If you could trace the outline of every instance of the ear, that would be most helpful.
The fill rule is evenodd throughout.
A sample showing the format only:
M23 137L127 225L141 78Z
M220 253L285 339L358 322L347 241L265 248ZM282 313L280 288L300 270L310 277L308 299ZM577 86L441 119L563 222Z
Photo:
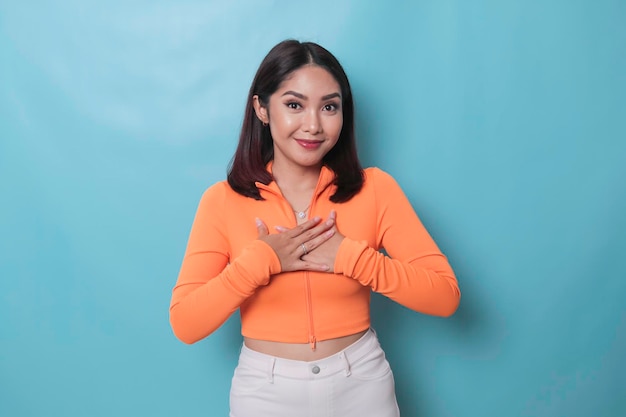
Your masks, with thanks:
M253 105L257 118L264 124L268 124L269 122L269 118L267 109L260 101L258 95L254 95L253 98Z

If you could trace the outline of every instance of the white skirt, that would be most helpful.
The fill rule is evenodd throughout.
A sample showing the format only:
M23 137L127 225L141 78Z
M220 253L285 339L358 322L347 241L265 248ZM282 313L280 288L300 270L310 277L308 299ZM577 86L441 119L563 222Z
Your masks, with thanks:
M345 349L329 357L313 362L298 361L279 358L254 351L243 345L238 364L233 376L230 395L230 417L388 417L399 417L399 411L396 400L393 374L375 333L371 328L363 337Z

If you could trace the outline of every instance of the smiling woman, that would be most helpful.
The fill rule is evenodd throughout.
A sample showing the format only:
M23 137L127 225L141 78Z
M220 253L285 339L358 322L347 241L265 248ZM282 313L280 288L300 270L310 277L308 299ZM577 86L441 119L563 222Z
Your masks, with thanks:
M395 180L377 168L362 169L356 152L352 95L348 80L337 59L320 45L289 40L275 46L261 64L250 89L241 134L227 181L210 186L201 199L171 303L169 320L176 335L185 343L197 342L215 331L235 310L240 310L244 342L232 382L230 402L232 417L297 416L305 409L315 416L337 415L391 417L399 415L391 369L370 325L369 303L372 289L413 310L432 315L449 316L456 310L460 297L456 278L447 260L423 226Z
M341 100L340 87L331 74L324 68L313 65L308 65L297 70L283 82L278 90L271 95L267 104L261 102L258 95L253 96L253 101L256 115L265 125L269 124L270 131L274 146L274 160L272 173L282 192L291 194L291 198L287 197L293 207L304 207L310 200L310 191L317 181L320 164L325 155L334 147L338 140L342 129L343 117L341 110ZM307 179L307 171L314 175L308 175L309 185L299 182L293 190L289 180L295 176ZM283 178L285 185L281 184Z

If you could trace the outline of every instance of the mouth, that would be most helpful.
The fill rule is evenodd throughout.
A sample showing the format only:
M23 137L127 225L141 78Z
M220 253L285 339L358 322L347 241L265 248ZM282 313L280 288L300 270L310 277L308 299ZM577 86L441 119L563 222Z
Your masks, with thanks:
M324 141L317 140L313 140L295 139L296 142L301 146L306 149L316 149L320 147L323 142Z

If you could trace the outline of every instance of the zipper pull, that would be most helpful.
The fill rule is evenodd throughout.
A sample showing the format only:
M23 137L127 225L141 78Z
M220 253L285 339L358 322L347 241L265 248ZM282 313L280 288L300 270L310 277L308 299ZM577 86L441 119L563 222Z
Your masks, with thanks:
M309 342L311 347L311 350L314 351L316 350L316 337L314 336L310 336Z

